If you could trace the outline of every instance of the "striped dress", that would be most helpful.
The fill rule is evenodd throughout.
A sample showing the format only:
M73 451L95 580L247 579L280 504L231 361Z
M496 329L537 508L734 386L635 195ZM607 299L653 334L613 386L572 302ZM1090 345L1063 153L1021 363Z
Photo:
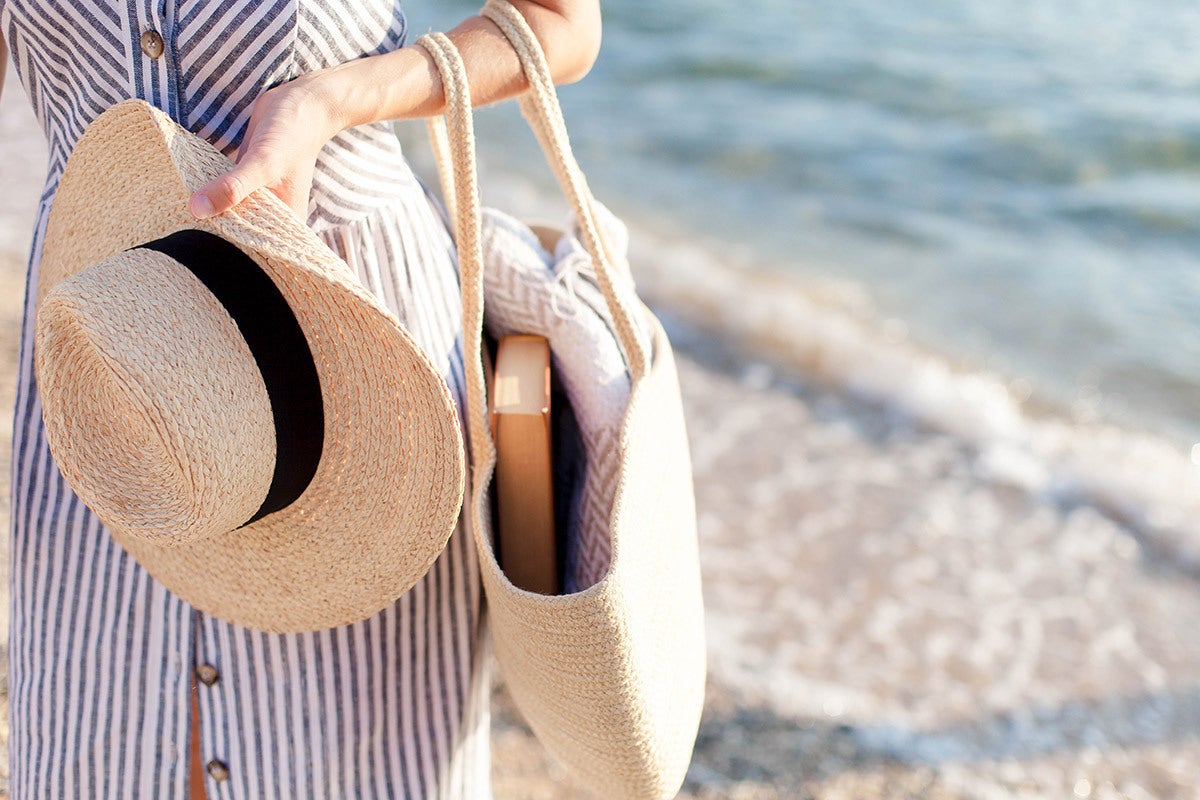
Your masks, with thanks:
M33 306L45 223L65 161L85 126L109 105L129 97L143 98L232 157L243 134L254 98L269 87L308 71L402 46L406 35L403 11L391 0L0 0L0 23L17 73L49 142L50 161L29 263L14 420L11 501L10 763L13 800L100 798L185 799L188 774L190 685L198 673L202 751L209 797L227 800L489 797L488 665L478 566L462 521L429 574L392 606L364 622L314 633L283 635L259 633L206 616L172 595L122 550L64 482L47 447L32 366ZM442 219L404 160L388 124L349 129L328 143L317 164L308 223L415 335L464 407L459 291L451 244Z

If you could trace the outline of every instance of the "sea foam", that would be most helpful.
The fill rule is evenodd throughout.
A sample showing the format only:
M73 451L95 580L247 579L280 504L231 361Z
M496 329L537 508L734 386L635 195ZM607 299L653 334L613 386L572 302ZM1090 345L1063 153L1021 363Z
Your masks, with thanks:
M1129 528L1149 546L1189 570L1200 572L1200 468L1182 443L1101 421L1077 421L1065 410L1033 410L1040 400L1036 387L956 363L911 341L902 322L874 317L860 287L829 292L793 276L725 264L708 249L640 231L635 236L634 271L646 301L679 314L761 359L781 366L836 390L847 392L927 426L953 434L975 450L975 469L982 478L1046 497L1063 506L1087 504Z
M759 360L781 367L805 379L877 404L888 412L953 435L975 450L974 467L979 478L1025 491L1066 507L1088 505L1130 529L1148 548L1189 571L1200 572L1200 459L1189 456L1188 444L1101 420L1076 418L1068 409L1058 408L1024 378L1009 378L965 364L911 340L905 321L881 317L874 308L869 288L849 281L823 281L795 271L757 267L754 254L729 243L698 240L692 236L666 233L631 214L621 215L631 230L631 263L640 293L650 305L675 313ZM519 216L544 220L561 216L562 201L553 188L501 167L487 174L487 203L495 203ZM422 142L406 151L427 177L436 174ZM419 136L409 135L405 145L419 143Z

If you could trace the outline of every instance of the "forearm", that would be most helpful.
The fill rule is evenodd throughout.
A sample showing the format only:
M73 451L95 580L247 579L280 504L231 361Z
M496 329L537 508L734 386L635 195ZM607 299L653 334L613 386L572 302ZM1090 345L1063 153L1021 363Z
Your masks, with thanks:
M241 144L235 167L194 192L189 204L193 214L202 218L222 213L262 187L270 189L302 218L306 213L315 162L324 144L341 130L375 121L430 116L440 113L445 103L438 71L424 48L414 46L308 73L268 91L257 98ZM598 52L600 33L599 0L511 0L527 21L544 49L552 77L559 83L575 80L588 71ZM481 17L471 17L448 33L462 54L474 103L480 105L507 98L527 88L517 55L498 27Z
M309 75L309 88L331 108L332 122L338 130L380 120L425 117L440 113L445 103L440 79L431 57L420 46L412 45L396 51L356 60ZM551 72L557 84L577 80L590 69L599 47L600 25L598 0L561 0L542 3L513 1L526 18L546 53ZM511 45L493 23L475 15L447 33L463 55L474 104L483 105L510 97L528 88L517 57Z

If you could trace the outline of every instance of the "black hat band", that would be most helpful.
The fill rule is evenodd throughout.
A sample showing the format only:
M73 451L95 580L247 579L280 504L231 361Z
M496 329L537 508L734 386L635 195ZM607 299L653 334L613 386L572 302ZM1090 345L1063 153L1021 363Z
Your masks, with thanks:
M136 247L163 253L191 271L216 297L239 328L262 375L272 410L276 437L276 460L271 484L261 506L240 528L290 505L304 493L315 474L323 450L324 430L324 409L319 378L308 341L294 313L270 276L237 246L210 232L187 228Z

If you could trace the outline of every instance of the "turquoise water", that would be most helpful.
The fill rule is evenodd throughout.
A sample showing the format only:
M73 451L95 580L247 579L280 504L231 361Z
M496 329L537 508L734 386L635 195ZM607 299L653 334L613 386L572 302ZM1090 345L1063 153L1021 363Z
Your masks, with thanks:
M600 197L646 227L697 240L765 269L794 275L797 282L848 281L870 297L880 322L898 320L913 339L958 361L1029 383L1047 400L1082 413L1164 433L1182 442L1200 440L1200 7L1189 1L928 2L753 0L740 3L606 0L603 54L584 83L563 90L564 108L578 153ZM483 159L535 160L514 115L486 114ZM477 3L407 2L413 32L449 26L476 9Z

